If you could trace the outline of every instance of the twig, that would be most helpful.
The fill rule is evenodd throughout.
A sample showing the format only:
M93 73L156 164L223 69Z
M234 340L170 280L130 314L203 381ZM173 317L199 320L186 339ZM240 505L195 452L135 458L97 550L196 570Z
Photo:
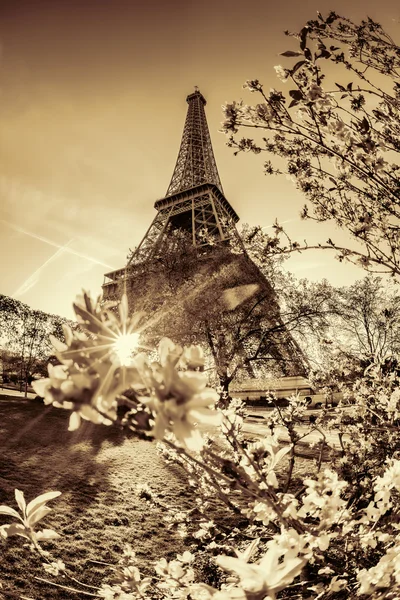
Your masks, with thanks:
M345 450L345 448L343 442L343 432L338 431L338 437L339 441L342 451L342 457L344 457L346 453Z
M97 594L95 594L81 590L77 590L77 589L62 585L58 584L36 576L35 579L37 580L48 584L65 590L70 591L88 596L99 598L100 596Z
M91 559L89 559L88 558L87 563L99 564L110 567L111 568L116 569L115 565L113 565L109 563L102 561L95 560Z
M326 439L324 435L321 446L318 460L317 467L317 473L320 471L322 462L323 452L324 449L326 444Z
M290 456L288 472L286 481L283 492L286 494L288 490L292 477L293 470L295 462L295 444L292 443L290 452Z

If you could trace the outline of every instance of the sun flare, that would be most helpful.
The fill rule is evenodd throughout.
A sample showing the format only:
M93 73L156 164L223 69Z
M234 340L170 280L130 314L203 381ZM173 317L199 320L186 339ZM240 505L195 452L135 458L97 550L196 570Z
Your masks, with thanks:
M119 360L122 366L127 366L131 365L133 352L138 348L139 342L139 334L134 332L134 333L125 334L121 334L116 340L113 345L113 349Z

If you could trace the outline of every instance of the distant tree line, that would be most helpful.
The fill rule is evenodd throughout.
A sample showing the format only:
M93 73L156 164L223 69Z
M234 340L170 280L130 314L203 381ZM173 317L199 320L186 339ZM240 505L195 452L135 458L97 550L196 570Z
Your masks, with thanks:
M28 386L35 377L47 377L47 367L49 362L58 362L54 356L54 350L50 341L51 334L63 342L64 340L63 324L67 323L76 328L76 323L75 325L64 318L33 309L27 305L13 298L0 294L0 351L1 369L0 374L3 384L11 383L19 386L20 391L24 390L26 396Z
M400 356L400 289L394 280L379 276L371 273L349 286L335 287L326 280L315 282L304 279L298 279L283 269L283 255L271 257L268 245L268 235L259 228L245 228L242 232L243 241L250 256L263 272L272 285L279 302L282 321L302 350L308 360L310 371L321 373L344 380L361 374L366 367L376 361L381 362L388 358L399 360Z

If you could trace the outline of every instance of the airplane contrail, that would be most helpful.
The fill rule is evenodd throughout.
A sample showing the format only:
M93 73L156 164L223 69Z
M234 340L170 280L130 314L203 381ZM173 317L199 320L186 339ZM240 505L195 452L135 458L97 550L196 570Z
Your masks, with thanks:
M24 294L34 286L38 282L40 274L45 268L47 266L67 250L68 245L72 243L73 239L72 239L63 246L58 248L58 250L52 255L37 269L30 275L12 295L12 297L18 297Z
M20 233L24 234L59 249L65 249L69 253L99 265L111 270L115 268L107 264L92 257L79 252L70 248L66 248L67 244L63 246L44 237L28 231L3 219L0 219L0 223L4 223L9 227Z

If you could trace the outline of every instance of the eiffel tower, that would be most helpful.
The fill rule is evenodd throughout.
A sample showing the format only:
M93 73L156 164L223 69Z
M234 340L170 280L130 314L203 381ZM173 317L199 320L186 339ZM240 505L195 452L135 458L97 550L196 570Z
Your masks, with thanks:
M214 155L205 113L206 100L196 86L194 93L187 96L188 109L176 165L165 196L155 202L156 216L139 245L129 256L125 267L106 274L103 289L104 300L116 299L125 291L136 300L145 292L153 298L146 308L154 313L163 303L164 293L160 293L166 272L174 272L174 296L190 298L183 309L183 301L175 312L191 312L185 323L192 323L207 303L205 323L225 321L222 329L210 327L207 331L208 341L214 345L213 354L218 353L218 360L226 365L236 352L246 364L245 356L252 355L245 368L245 375L253 377L257 376L257 366L262 362L274 365L275 371L284 376L305 375L306 363L301 351L283 323L275 293L269 283L247 254L236 228L239 216L224 195ZM238 311L251 314L252 322L248 332L238 344L229 340L229 329L237 317ZM193 286L198 289L197 293L192 293ZM221 297L228 301L221 304Z

